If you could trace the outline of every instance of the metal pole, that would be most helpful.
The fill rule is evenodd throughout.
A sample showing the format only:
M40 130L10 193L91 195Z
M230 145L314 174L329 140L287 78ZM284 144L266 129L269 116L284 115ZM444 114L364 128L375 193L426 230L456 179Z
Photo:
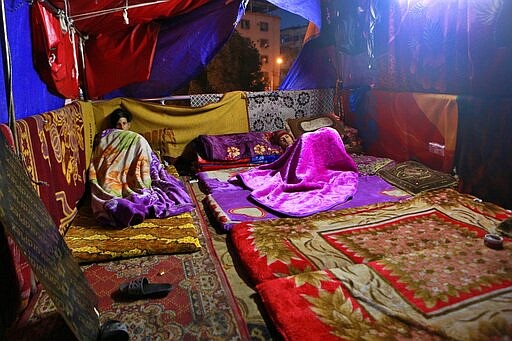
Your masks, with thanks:
M6 100L8 111L8 124L11 131L13 135L15 144L15 149L17 154L19 153L19 149L16 131L15 121L16 121L14 105L14 100L12 86L12 64L7 31L7 23L5 13L5 9L4 0L1 0L1 8L0 6L2 21L2 35L3 37L2 52L4 71L4 78L5 86Z

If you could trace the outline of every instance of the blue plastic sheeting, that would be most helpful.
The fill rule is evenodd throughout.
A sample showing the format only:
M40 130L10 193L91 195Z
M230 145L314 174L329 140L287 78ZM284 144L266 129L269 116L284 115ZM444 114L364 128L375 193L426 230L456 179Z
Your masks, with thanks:
M7 31L12 63L12 87L14 99L14 108L16 119L23 118L59 108L64 105L64 99L53 95L49 93L45 85L39 77L33 66L32 57L32 46L30 30L29 4L25 1L9 1L5 3L5 13L7 25ZM0 123L7 123L9 119L8 116L8 106L5 83L5 58L2 58L2 67L0 71L0 76L3 82L0 82ZM2 49L5 49L4 37L2 37Z
M284 10L291 12L304 18L313 23L320 29L322 25L321 6L320 0L269 0L269 2L279 7Z
M296 90L319 89L325 89L335 87L337 79L337 71L332 58L333 46L322 46L321 41L317 39L312 39L303 47L283 81L279 87L279 90Z

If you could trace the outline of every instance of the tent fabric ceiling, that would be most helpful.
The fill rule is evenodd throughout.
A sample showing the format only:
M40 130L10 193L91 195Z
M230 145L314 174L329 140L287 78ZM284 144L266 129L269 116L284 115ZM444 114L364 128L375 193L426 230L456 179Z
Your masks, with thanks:
M96 36L120 30L124 31L128 28L149 23L155 20L178 16L192 11L213 0L165 0L161 1L157 0L153 1L143 0L113 0L91 1L71 1L51 0L51 4L60 9L71 18L75 27L82 32L92 36ZM125 9L127 9L128 22L125 21L123 15Z
M114 0L96 1L40 0L33 4L31 12L34 36L39 37L34 42L34 59L38 61L36 68L52 93L62 97L75 99L80 95L87 99L108 98L120 96L152 98L166 96L183 87L206 66L229 38L243 15L249 0ZM294 0L290 1L274 0L268 2L310 20L318 27L322 26L320 0ZM58 27L62 27L62 32L58 32ZM72 68L72 72L64 73Z
M192 68L187 70L168 64L166 68L175 69L175 74L189 72L189 77L198 69L197 65L204 67L213 57L212 52L217 51L228 39L244 11L246 3L240 0L199 0L191 1L171 0L147 2L139 1L79 1L73 2L55 1L51 3L46 1L34 3L31 10L33 29L41 38L34 41L34 49L35 59L41 61L36 66L51 92L66 98L77 98L78 89L71 89L69 82L63 82L62 65L69 65L70 59L60 60L54 57L74 55L74 63L79 75L69 73L64 77L77 79L86 98L99 98L108 93L127 85L148 80L151 74L157 42L161 39L161 27L171 25L174 21L184 23L184 18L202 10L214 7L217 12L224 10L224 15L221 23L214 22L229 30L209 26L207 20L203 20L204 25L195 28L196 32L188 32L197 35L210 37L209 51L199 45L203 53ZM161 89L166 96L185 84L175 82ZM165 50L191 48L185 45L170 44ZM55 34L55 28L60 26L66 30L65 34ZM46 13L57 8L61 10L49 17ZM70 43L63 40L74 41L71 52L61 50L70 48ZM80 39L84 42L82 51L79 44ZM211 31L219 34L212 37ZM44 23L47 25L37 25L33 23ZM45 45L40 42L52 42ZM173 33L166 29L166 34ZM79 59L83 55L83 62Z

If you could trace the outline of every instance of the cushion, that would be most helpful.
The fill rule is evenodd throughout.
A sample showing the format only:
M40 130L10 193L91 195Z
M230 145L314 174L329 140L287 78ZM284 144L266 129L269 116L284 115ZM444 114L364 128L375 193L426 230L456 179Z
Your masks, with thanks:
M344 123L332 115L317 115L315 116L292 119L287 119L287 123L291 132L296 139L300 137L303 133L307 132L311 132L323 127L330 127L338 131L338 133L343 137L344 129Z
M457 179L453 176L449 174L434 170L418 162L410 160L410 161L401 162L389 167L384 167L379 170L377 174L390 183L412 194L416 194L421 192L448 187L452 187L457 185Z
M189 212L161 219L155 218L146 219L140 224L120 229L115 229L99 225L93 215L90 205L86 203L79 211L77 216L73 221L64 238L74 258L80 263L102 261L143 256L157 254L170 254L194 252L201 249L192 213Z

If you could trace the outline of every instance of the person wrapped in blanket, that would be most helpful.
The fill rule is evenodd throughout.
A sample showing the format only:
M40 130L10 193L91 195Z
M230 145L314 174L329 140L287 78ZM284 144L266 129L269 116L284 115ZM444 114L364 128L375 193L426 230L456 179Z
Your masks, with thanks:
M191 211L194 205L182 182L175 177L167 173L163 165L151 148L147 140L141 135L130 130L132 117L131 113L120 108L113 111L110 116L110 128L103 130L95 139L95 145L89 171L89 182L91 190L91 204L93 213L100 224L108 226L119 227L133 226L140 223L147 218L163 218Z
M273 140L285 150L280 158L269 164L265 164L241 173L237 174L237 178L251 191L250 199L269 210L286 216L303 217L327 210L348 200L356 193L358 181L358 171L355 162L346 151L340 135L334 128L324 127L314 131L305 133L301 135L294 141L292 136L285 131L278 131L274 133Z
M272 143L276 145L279 145L284 151L285 149L293 144L295 140L294 138L288 131L284 130L278 130L272 133Z

